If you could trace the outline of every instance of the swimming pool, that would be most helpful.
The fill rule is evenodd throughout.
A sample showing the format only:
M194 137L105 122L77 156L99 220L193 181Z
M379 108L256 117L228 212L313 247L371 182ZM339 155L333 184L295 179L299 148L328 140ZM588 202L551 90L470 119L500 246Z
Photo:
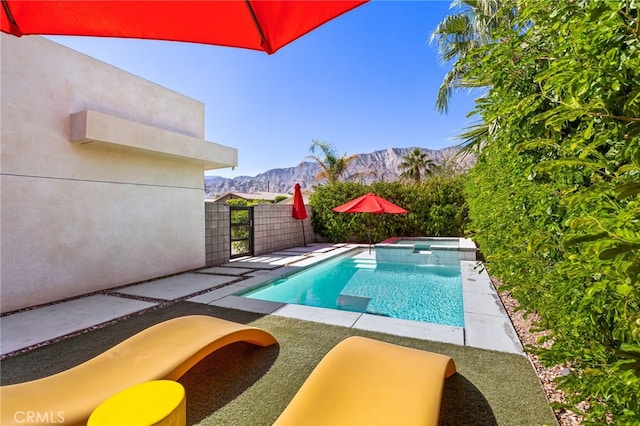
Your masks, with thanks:
M460 265L414 265L403 263L376 262L375 256L368 256L366 250L357 250L349 254L325 261L299 272L270 281L261 286L238 295L243 297L270 301L368 313L395 318L448 325L458 327L464 327L464 314Z

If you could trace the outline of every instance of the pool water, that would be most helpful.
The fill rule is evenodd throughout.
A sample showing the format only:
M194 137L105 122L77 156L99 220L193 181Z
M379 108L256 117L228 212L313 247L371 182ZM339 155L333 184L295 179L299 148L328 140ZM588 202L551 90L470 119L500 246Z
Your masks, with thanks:
M376 264L375 258L357 255L329 260L288 276L269 282L264 286L242 294L243 297L286 303L368 313L396 318L448 325L464 328L464 315L460 266L424 265L416 265L385 263Z

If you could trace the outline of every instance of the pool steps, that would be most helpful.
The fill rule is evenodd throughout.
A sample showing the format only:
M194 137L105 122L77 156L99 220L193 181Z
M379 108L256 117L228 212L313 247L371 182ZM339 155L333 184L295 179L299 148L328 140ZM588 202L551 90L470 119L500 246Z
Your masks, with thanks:
M377 264L376 260L374 259L373 259L354 258L353 261L356 268L361 269L375 269Z

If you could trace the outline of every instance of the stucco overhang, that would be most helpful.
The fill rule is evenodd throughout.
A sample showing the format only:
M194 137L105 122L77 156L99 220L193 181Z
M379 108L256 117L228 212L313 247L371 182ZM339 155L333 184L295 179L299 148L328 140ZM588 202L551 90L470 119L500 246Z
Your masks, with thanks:
M70 131L70 143L89 147L94 146L101 146L113 149L136 151L158 156L169 157L177 160L200 164L206 170L233 167L237 166L237 149L218 144L175 132L147 125L87 109L71 114Z

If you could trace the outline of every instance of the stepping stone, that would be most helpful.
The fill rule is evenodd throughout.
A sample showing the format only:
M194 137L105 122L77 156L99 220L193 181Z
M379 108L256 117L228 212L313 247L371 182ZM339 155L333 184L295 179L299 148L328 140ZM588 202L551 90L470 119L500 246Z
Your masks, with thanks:
M227 276L187 273L153 281L129 287L118 289L116 293L126 294L164 300L175 300L205 290L214 288L235 280L238 278Z
M222 275L226 275L239 276L253 271L253 269L243 268L227 267L223 267L219 266L217 267L213 267L197 271L195 272L199 273L216 275L220 274Z
M1 336L0 350L1 354L5 354L72 333L133 313L152 307L157 304L148 302L106 295L97 294L46 306L40 308L16 313L0 318Z

